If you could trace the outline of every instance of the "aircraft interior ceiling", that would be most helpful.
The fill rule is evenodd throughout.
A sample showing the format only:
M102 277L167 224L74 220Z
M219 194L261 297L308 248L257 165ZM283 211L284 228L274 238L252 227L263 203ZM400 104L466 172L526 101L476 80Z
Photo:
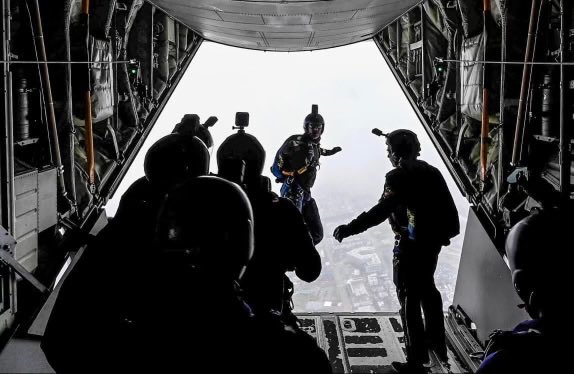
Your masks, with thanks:
M152 0L151 2L175 17L207 40L238 47L270 51L300 51L336 47L372 38L374 34L418 3L418 0L366 0L290 1L273 0L265 1L202 0L191 2L184 0Z
M1 0L3 40L0 88L4 93L0 112L6 125L0 127L0 217L4 235L0 235L0 350L14 328L30 317L49 296L62 264L86 245L88 234L95 233L108 222L103 205L113 195L204 40L242 48L270 51L307 51L342 46L371 38L381 52L381 63L387 64L461 191L471 204L453 302L447 317L451 344L471 369L477 366L475 355L493 329L507 329L523 318L504 258L504 240L510 228L534 208L564 207L572 217L574 85L574 2L567 0L325 0L321 1L241 0Z

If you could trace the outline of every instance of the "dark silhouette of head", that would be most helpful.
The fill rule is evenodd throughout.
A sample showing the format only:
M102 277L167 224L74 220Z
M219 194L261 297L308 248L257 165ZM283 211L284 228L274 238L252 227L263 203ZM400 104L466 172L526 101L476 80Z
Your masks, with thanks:
M241 278L249 261L253 254L253 218L251 206L244 192L235 184L215 176L202 176L188 181L169 192L160 211L156 232L156 244L163 260L175 272L182 269L202 279L210 280L206 287L210 286L212 282L228 284Z
M213 140L209 130L206 126L201 124L199 116L196 114L185 114L179 123L173 129L172 133L178 133L184 135L191 136L195 136L204 142L208 149L213 148Z
M538 318L554 312L562 306L558 304L563 302L563 283L561 279L565 274L566 265L563 258L570 249L569 242L567 237L572 227L568 227L566 217L556 210L534 210L531 215L523 219L513 226L506 239L505 247L514 287L520 298L524 301L526 310L533 318Z
M145 157L144 164L144 169L146 177L155 188L166 191L171 188L186 181L191 178L207 174L209 170L210 155L206 146L201 140L196 137L183 136L179 134L170 134L160 139L150 147Z
M221 145L217 152L217 162L220 176L238 183L235 176L239 174L237 171L241 167L241 159L244 163L244 177L243 181L248 185L252 183L258 183L263 170L266 155L263 147L259 141L254 136L243 131L239 131L238 133L230 135Z
M406 160L414 160L419 156L421 148L417 135L412 131L404 129L399 129L385 135L387 139L386 141L389 160L391 161L392 165L396 167L399 166L401 161Z
M318 105L314 104L312 106L312 112L305 117L304 124L304 128L305 134L309 136L315 140L319 139L323 133L325 128L325 122L322 116L318 112Z

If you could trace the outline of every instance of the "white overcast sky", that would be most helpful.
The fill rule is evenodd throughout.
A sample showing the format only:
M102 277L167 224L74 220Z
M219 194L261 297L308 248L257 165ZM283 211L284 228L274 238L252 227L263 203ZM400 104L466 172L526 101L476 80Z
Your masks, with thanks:
M133 181L143 175L143 161L146 150L158 139L169 133L185 113L196 113L204 120L213 114L220 119L212 130L215 143L212 160L212 171L216 173L215 152L222 141L231 134L236 111L250 112L250 124L247 131L258 138L267 151L265 173L270 176L269 167L276 150L288 136L302 132L303 119L310 112L312 104L317 104L327 126L321 142L324 148L342 146L343 152L328 158L324 156L313 193L321 207L321 196L327 196L326 191L343 191L371 197L374 205L382 192L385 174L391 169L383 139L370 134L373 127L377 127L386 132L399 128L409 128L419 135L422 147L421 158L438 167L446 178L460 213L462 230L465 226L468 204L458 190L379 51L371 40L348 46L319 51L290 53L265 52L241 49L208 42L203 43L165 108L146 142L116 193L106 206L108 216L114 216L121 195ZM273 189L278 192L279 185L274 184ZM371 206L363 206L357 214Z

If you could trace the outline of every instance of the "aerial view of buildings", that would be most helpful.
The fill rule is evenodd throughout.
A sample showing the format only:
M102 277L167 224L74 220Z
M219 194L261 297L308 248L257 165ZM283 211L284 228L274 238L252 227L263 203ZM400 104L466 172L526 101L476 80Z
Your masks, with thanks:
M322 258L323 266L322 274L316 281L309 283L301 282L294 274L288 273L295 286L294 304L296 312L391 312L400 309L393 282L392 255L394 235L387 222L358 235L347 238L340 244L331 236L334 230L339 224L347 223L361 212L374 204L374 202L357 196L347 197L339 195L335 198L325 198L319 202L325 234L324 240L317 246ZM462 234L449 246L442 248L435 276L435 282L442 296L445 310L452 302L454 292L462 241ZM464 222L460 226L464 230Z

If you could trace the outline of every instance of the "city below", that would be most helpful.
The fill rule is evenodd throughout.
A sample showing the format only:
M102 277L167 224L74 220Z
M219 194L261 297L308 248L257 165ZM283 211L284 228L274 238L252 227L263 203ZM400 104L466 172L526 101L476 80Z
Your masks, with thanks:
M387 312L398 311L399 305L393 281L392 254L394 235L387 221L361 234L347 238L340 244L331 236L336 226L348 222L375 203L366 197L349 197L339 196L328 196L316 197L321 214L325 233L324 239L317 247L322 258L323 269L319 278L311 283L302 282L292 273L288 273L294 284L295 292L293 300L296 312L303 313L328 312ZM461 232L450 245L443 248L439 256L439 261L435 274L435 283L442 296L444 310L451 304L453 299L464 233L465 223L461 219Z

